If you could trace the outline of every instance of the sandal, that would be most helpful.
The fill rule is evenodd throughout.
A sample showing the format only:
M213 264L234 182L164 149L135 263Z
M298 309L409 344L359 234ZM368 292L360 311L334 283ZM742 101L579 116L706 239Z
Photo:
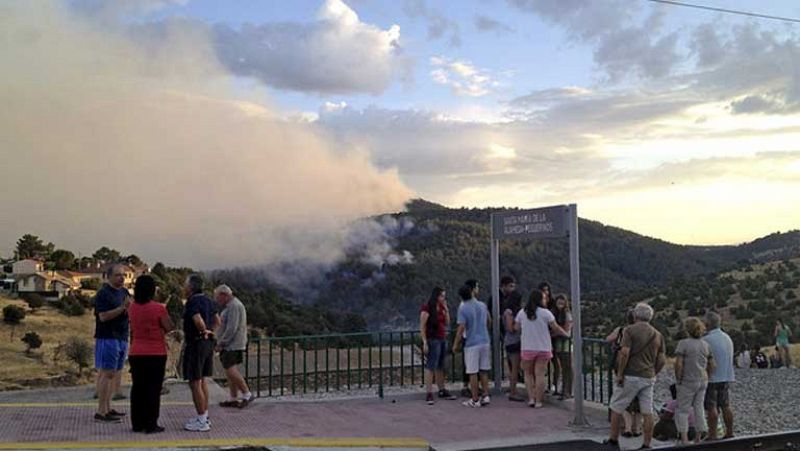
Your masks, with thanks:
M630 432L626 431L622 433L621 436L626 438L630 438L634 437L634 434Z

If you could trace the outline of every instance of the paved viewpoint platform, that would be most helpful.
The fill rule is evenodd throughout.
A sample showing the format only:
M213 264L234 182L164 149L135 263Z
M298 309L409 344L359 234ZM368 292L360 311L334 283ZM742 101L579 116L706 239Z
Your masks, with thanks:
M573 414L566 404L555 402L542 409L531 409L524 403L509 402L505 397L496 396L489 407L473 409L461 405L461 401L439 401L433 406L426 406L423 394L387 394L385 398L306 400L277 400L261 398L245 409L222 409L215 404L211 406L212 431L203 433L183 431L183 424L194 414L187 385L171 384L171 393L164 397L160 422L166 429L165 433L150 435L132 433L127 416L122 424L97 424L92 419L95 408L91 387L0 393L0 449L38 449L189 448L202 449L251 445L277 449L316 448L321 449L358 447L367 448L460 450L522 445L581 439L600 441L607 433L606 415L599 409L587 409L591 426L578 428L568 426ZM217 402L225 396L221 387L213 386L212 396ZM127 410L125 401L114 404Z

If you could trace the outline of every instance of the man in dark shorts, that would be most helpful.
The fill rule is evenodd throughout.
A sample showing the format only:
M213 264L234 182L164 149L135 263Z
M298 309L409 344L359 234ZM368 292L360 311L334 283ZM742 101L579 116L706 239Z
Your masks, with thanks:
M115 381L119 380L125 361L128 347L129 325L127 310L131 302L130 294L124 286L125 275L123 266L119 264L111 264L106 271L107 282L97 293L95 297L95 366L97 370L97 387L98 409L94 417L95 422L120 423L124 413L112 409L110 403L115 387Z
M719 314L709 311L706 315L705 320L708 332L702 339L708 343L716 365L714 371L709 374L709 381L705 397L704 405L707 416L709 431L709 440L717 439L717 427L719 415L721 411L725 425L725 438L733 437L733 413L730 405L729 392L729 384L735 381L734 362L734 350L732 340L720 327L721 319Z
M231 288L226 285L220 285L214 289L214 296L218 304L223 310L221 314L221 322L216 334L217 338L217 344L215 349L219 354L221 363L226 372L230 396L228 400L219 403L221 407L237 407L242 408L255 400L255 396L251 393L237 366L243 362L244 353L247 347L247 319L245 306L233 294Z
M213 365L213 355L215 343L213 329L219 324L219 317L216 313L213 301L203 293L203 277L199 274L192 274L186 280L184 286L184 293L187 299L184 309L183 321L184 337L183 364L183 376L189 383L197 416L185 424L185 429L190 431L203 432L210 430L211 423L208 417L209 392L205 377L212 377Z

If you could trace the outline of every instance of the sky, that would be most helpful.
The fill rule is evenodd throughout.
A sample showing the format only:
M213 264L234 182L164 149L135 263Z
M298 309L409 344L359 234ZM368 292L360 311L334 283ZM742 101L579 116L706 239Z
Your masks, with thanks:
M800 24L632 0L405 0L300 0L289 2L193 0L43 1L26 6L3 4L4 28L13 29L0 44L2 96L14 106L0 115L0 148L4 161L4 198L23 213L0 220L9 249L21 231L30 230L82 248L91 246L85 231L101 229L100 239L189 264L242 263L285 252L297 243L313 254L342 222L366 214L397 211L408 198L419 197L453 207L531 207L577 202L580 216L681 244L733 244L800 227L800 45ZM800 4L794 1L696 0L700 4L800 19ZM217 249L198 254L185 231ZM121 212L114 208L119 198L128 198ZM260 247L241 244L256 237ZM297 233L313 221L312 232Z

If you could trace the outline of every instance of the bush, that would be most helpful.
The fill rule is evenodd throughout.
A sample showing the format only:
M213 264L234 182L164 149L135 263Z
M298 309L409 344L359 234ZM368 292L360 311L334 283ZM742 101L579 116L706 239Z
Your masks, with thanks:
M76 297L70 295L66 295L59 299L58 303L56 305L60 312L68 316L82 316L86 311L85 307L81 303Z
M102 285L102 281L97 278L92 278L88 279L81 280L81 289L94 290L96 291L100 289Z
M31 350L40 348L42 344L41 338L36 332L28 331L21 340L23 342L28 346L25 352L30 355Z
M15 325L20 324L25 317L25 312L23 308L13 305L9 305L3 308L3 321L8 324Z
M24 293L21 297L28 305L31 310L33 311L44 306L46 301L42 296L36 293Z
M83 369L89 366L93 355L93 351L89 342L84 339L75 337L70 337L64 344L62 350L67 358L78 366L78 373L82 374Z

